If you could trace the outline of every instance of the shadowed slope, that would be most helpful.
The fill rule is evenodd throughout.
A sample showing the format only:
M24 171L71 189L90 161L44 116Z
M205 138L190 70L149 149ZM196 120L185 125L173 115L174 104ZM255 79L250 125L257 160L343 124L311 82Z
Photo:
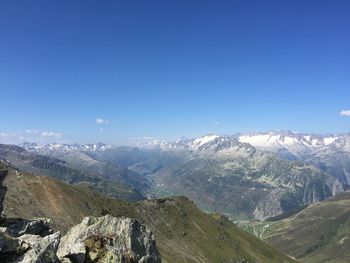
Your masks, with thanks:
M138 201L146 198L137 190L128 183L132 181L138 181L143 182L137 174L126 169L121 168L101 162L95 160L91 158L87 160L77 160L78 164L73 165L66 160L50 156L46 156L26 151L24 148L14 145L10 145L0 144L0 158L6 159L12 165L21 170L29 173L33 173L41 175L45 175L62 180L70 184L79 184L84 183L92 186L99 191L109 196L129 201ZM72 156L63 155L68 159Z
M265 222L254 227L261 229L265 228L261 237L271 244L279 248L289 254L294 256L304 262L349 262L350 256L350 192L345 192L339 194L332 199L311 205L295 215L289 217L281 220L270 222Z
M184 197L180 197L143 201L133 204L106 197L90 188L82 186L71 186L51 178L15 172L15 170L4 167L2 169L10 169L3 183L8 188L4 200L4 213L8 216L12 217L31 218L40 216L52 218L56 229L66 232L68 228L80 222L84 216L92 215L97 216L107 213L117 217L124 216L136 218L151 228L156 238L163 262L294 262L294 261L258 239L242 231L224 217L217 217L202 212L190 201Z

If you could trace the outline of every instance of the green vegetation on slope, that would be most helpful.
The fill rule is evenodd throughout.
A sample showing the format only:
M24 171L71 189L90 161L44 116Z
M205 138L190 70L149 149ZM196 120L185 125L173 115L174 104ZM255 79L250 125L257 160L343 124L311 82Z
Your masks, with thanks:
M2 189L5 194L4 201L4 214L10 217L30 218L37 217L47 217L53 219L54 227L64 233L71 227L81 221L83 217L90 215L99 216L107 213L117 217L124 216L136 218L151 228L155 235L163 262L248 262L281 262L295 262L292 259L282 254L277 250L255 237L241 230L229 221L226 217L207 214L198 209L193 203L184 197L178 197L143 201L133 204L127 203L113 198L109 198L87 186L76 186L68 185L58 180L43 176L35 176L19 172L11 169L8 173L3 173Z
M21 170L42 175L45 175L62 180L70 184L87 184L92 186L99 191L109 196L129 201L138 201L146 198L141 193L122 181L122 177L131 177L135 173L125 171L116 167L100 167L100 170L108 168L109 179L105 177L98 172L95 166L93 170L91 167L86 168L81 162L79 169L71 166L67 161L53 157L40 155L35 153L31 153L18 146L0 144L0 158L6 159L13 165Z
M329 263L344 262L350 262L350 192L345 192L339 194L333 198L319 203L313 204L296 214L285 219L257 224L252 224L249 231L256 234L271 244L279 248L286 253L295 257L303 262L318 263L325 262Z

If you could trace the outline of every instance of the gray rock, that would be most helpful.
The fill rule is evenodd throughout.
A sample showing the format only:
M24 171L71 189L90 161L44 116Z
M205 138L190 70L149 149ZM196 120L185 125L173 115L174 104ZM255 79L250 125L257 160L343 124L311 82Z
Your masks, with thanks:
M58 232L51 234L52 230L50 227L50 220L42 218L40 219L29 220L17 218L1 218L0 237L0 262L44 263L54 263L59 262L58 258L56 254L60 240L60 233Z
M158 252L153 234L147 227L139 223L137 220L128 218L117 218L108 215L99 218L87 217L83 219L82 223L72 228L61 240L58 250L57 255L64 262L75 262L80 263L87 262L129 262L148 263L152 262L157 263L161 262L160 256Z
M56 254L60 240L60 234L61 233L57 232L53 234L43 237L36 235L26 234L19 237L18 238L19 243L22 248L26 250L26 253L15 261L17 263L21 262L22 263L57 263L59 262L58 258Z
M266 198L266 199L260 201L256 207L253 213L254 219L263 221L264 220L270 217L284 213L280 203L281 196L282 196L287 193L287 190L281 189L274 189L274 190L270 192Z
M10 236L4 231L0 230L0 262L13 262L20 257L26 252L25 248L21 247L17 239Z
M50 219L42 218L38 218L33 220L18 219L17 222L12 224L7 227L7 233L12 236L17 237L26 234L45 236L51 234L52 234L52 230L50 227L51 221Z

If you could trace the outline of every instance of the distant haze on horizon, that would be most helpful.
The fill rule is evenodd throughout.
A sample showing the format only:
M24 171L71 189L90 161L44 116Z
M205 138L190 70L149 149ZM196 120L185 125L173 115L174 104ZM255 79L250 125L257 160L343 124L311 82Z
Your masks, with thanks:
M197 137L208 133L231 134L254 131L283 130L320 134L333 133L346 133L350 131L350 1L344 0L249 1L241 0L217 2L211 1L141 1L137 2L123 1L92 2L82 1L13 1L0 2L0 91L1 101L0 128L0 143L18 143L26 141L42 143L59 142L130 144L138 140L158 139L171 141L181 137Z
M126 142L124 141L111 143L100 141L84 142L78 143L77 141L66 139L68 138L62 138L62 135L55 137L54 136L46 138L40 133L34 136L31 134L19 133L10 135L8 134L2 138L8 139L8 141L0 141L0 143L9 144L21 145L22 146L26 144L36 144L43 146L51 144L66 145L72 145L76 144L81 145L90 145L103 144L121 146L134 146L151 145L155 145L163 143L174 143L180 140L185 141L190 140L205 139L207 137L232 136L237 136L240 141L242 137L254 137L258 136L266 137L264 136L278 137L282 138L285 136L289 137L290 133L294 135L300 135L305 138L312 136L320 136L323 138L334 138L336 139L342 136L348 136L350 133L325 133L321 134L296 132L283 130L272 130L268 131L261 131L239 132L234 133L230 134L221 134L212 132L195 136L180 136L173 139L156 138L151 136L128 138ZM244 138L243 140L240 142L244 142Z

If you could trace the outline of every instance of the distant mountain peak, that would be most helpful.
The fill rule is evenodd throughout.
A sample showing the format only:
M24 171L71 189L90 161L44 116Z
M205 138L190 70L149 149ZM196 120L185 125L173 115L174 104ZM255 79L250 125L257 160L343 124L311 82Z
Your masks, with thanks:
M219 135L213 134L210 134L203 136L193 140L192 145L198 146L199 147L210 142L211 142L216 139L219 138Z
M255 147L260 148L266 150L271 150L275 151L285 149L298 156L307 152L311 152L320 147L326 146L334 142L338 139L342 137L342 135L331 134L323 135L301 133L297 133L288 131L268 131L270 132L248 133L239 135L238 138L239 141L249 143Z

